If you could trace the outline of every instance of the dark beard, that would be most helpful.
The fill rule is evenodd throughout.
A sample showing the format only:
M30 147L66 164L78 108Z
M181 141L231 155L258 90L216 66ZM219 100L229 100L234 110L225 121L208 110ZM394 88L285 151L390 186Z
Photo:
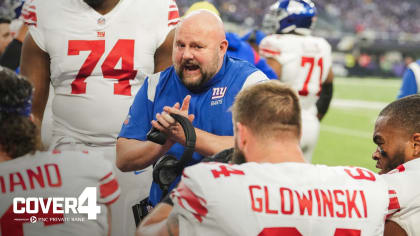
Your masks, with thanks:
M245 157L242 151L235 147L234 150L232 158L232 163L235 164L242 164L246 162Z
M200 67L200 72L202 76L200 80L194 83L189 83L187 84L184 80L183 73L182 75L183 68L181 68L180 72L177 72L177 74L183 83L186 88L191 91L198 91L203 87L206 82L210 80L211 77L212 76L207 73L204 73Z
M214 75L207 72L204 72L201 67L199 68L201 76L201 79L193 83L189 83L187 84L184 79L183 72L186 65L187 64L190 62L188 60L180 65L178 72L177 70L176 72L178 76L181 80L187 89L191 91L200 91L201 87L202 89L204 85L207 81L209 81L213 76Z
M91 7L95 9L96 8L102 5L105 1L106 0L82 0Z
M405 163L405 158L404 151L402 150L398 150L400 151L396 152L392 159L392 161L389 156L386 152L383 153L384 157L388 158L390 160L387 165L383 170L382 172L385 173L387 173L402 164Z

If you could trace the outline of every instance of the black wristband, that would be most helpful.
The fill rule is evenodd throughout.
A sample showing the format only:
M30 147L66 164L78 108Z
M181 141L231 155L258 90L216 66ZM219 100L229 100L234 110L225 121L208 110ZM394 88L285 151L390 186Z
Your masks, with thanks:
M23 43L16 39L13 39L13 41L9 43L4 52L0 57L0 65L6 67L10 69L15 70L19 67L20 59L22 44Z
M323 85L322 83L322 88L320 96L316 104L318 112L318 114L322 114L322 115L326 113L328 109L332 98L333 92L333 84L331 83L324 83Z

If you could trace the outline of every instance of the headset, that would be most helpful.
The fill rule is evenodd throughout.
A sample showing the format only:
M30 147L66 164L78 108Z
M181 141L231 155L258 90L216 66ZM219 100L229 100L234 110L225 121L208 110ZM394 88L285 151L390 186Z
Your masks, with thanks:
M182 127L185 135L186 141L185 149L179 161L175 156L167 154L160 158L160 161L155 164L153 171L153 181L157 183L160 187L163 192L162 197L163 197L168 193L169 187L177 177L181 175L183 170L186 166L192 159L192 156L195 150L196 136L195 130L191 122L186 117L176 114L170 114ZM148 140L162 145L165 143L167 138L166 135L153 127L148 133L147 136Z

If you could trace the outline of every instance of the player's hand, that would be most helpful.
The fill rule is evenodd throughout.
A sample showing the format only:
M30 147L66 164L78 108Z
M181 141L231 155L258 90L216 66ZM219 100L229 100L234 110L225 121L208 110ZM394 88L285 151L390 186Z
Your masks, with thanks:
M191 96L187 95L184 99L182 105L178 103L171 107L167 106L164 107L164 112L156 114L156 120L152 120L152 126L161 131L165 133L169 139L180 144L185 145L185 137L183 129L181 125L177 122L176 122L174 118L169 115L172 114L177 114L188 118L191 123L194 119L194 114L188 114L188 112Z

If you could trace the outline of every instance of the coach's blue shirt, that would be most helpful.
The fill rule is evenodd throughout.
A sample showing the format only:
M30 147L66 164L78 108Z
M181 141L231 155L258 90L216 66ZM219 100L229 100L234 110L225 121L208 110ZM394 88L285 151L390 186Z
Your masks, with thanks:
M146 141L147 132L151 129L151 121L155 119L156 113L162 112L164 106L172 106L178 102L181 104L186 95L191 95L189 110L189 114L194 114L195 118L193 122L194 127L219 136L233 136L232 114L229 110L233 103L236 95L242 88L268 79L264 74L249 63L245 61L225 56L222 66L218 73L205 84L200 91L193 92L187 89L177 75L173 66L170 67L164 71L150 76L146 79L142 87L137 94L131 107L127 118L122 127L119 137ZM158 185L153 182L149 198L152 205L156 205L160 200L162 194ZM179 159L184 151L184 147L176 142L167 153L175 156ZM193 160L192 165L198 162L204 157L196 152L193 155ZM172 184L171 190L179 180L179 178Z
M403 79L398 98L401 98L410 95L418 93L420 93L420 60L417 60L417 61L410 64L408 68L405 72L403 76Z

